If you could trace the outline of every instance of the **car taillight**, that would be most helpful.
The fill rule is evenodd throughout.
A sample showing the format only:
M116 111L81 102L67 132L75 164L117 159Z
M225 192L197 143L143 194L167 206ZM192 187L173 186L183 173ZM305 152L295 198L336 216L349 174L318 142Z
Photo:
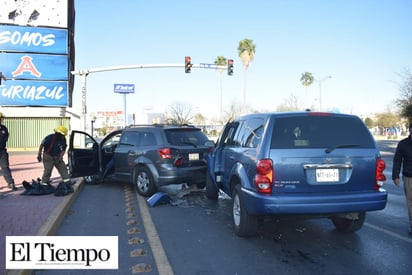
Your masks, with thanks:
M383 172L386 167L386 164L384 160L382 159L377 159L376 162L376 177L375 190L378 190L384 183L385 180L386 182L386 177Z
M271 159L263 159L258 161L256 165L256 174L254 179L254 183L260 193L270 194L272 192L273 174L274 176L273 168L273 164Z
M159 151L158 152L161 158L164 159L170 159L172 158L171 149L169 148L161 148L157 150Z
M177 167L181 166L183 164L184 160L184 159L183 157L179 157L175 159L173 163L174 166Z

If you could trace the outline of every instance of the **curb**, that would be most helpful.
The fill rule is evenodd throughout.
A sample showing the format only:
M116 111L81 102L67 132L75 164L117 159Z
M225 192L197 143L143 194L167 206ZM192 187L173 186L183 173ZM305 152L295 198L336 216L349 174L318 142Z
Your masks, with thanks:
M49 236L54 234L57 230L71 206L74 201L77 197L80 192L84 187L84 182L83 178L79 179L75 179L80 181L74 185L74 192L69 195L64 197L62 201L52 212L44 224L40 228L35 236ZM28 275L32 274L33 270L10 270L5 274L10 275Z

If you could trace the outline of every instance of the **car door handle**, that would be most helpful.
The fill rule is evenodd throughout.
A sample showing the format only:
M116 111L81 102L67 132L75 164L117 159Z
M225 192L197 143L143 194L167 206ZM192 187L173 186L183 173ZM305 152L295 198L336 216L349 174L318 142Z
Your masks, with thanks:
M231 160L235 160L235 157L233 156L229 156L230 161Z

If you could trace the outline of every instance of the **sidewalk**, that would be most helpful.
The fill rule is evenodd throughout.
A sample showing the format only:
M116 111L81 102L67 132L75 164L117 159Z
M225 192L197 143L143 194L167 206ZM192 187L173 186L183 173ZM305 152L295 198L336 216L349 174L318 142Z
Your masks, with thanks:
M10 167L18 190L12 191L7 188L7 184L2 176L0 178L0 267L0 274L30 274L30 271L21 271L13 270L5 271L5 236L26 236L41 235L39 236L53 235L71 204L80 190L83 183L82 179L72 179L77 183L73 186L75 191L71 194L63 197L55 196L52 194L36 196L32 195L21 195L25 190L21 183L25 180L31 183L32 179L41 178L43 171L43 165L36 160L37 152L9 152ZM52 185L56 187L61 178L56 169L54 169L52 175Z

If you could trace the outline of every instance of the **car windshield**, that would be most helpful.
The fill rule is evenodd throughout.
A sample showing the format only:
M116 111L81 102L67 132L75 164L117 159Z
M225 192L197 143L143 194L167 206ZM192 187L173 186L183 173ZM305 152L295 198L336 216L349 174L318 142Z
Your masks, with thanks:
M371 135L369 135L361 121L357 119L349 117L323 116L301 116L297 117L288 117L276 119L272 134L271 149L288 148L296 148L300 147L307 148L324 148L330 151L336 148L347 148L351 147L366 148L374 148L374 141Z
M180 129L169 129L165 131L167 139L169 144L174 145L185 145L200 146L205 145L205 144L208 140L207 136L199 129L195 128L184 128Z

